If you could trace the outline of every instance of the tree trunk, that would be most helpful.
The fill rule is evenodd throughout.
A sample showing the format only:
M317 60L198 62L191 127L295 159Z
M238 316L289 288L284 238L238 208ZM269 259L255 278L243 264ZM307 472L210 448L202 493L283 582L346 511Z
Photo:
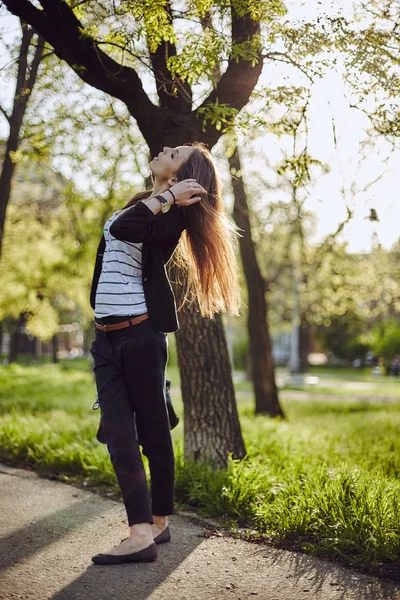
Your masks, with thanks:
M242 262L248 289L248 327L252 377L255 395L255 414L267 414L273 417L278 416L284 416L283 411L279 403L278 394L275 379L271 341L269 333L267 307L265 292L265 283L258 264L251 233L251 227L247 199L242 176L240 158L238 150L236 146L234 152L229 159L229 165L232 178L232 184L234 195L234 207L233 214L235 222L241 230L240 247Z
M300 313L299 290L299 276L297 270L295 269L293 281L293 298L292 321L291 339L290 350L289 365L288 363L290 374L295 375L301 373L300 344Z
M308 357L310 353L310 340L311 334L310 325L303 319L300 329L300 368L302 373L307 373L309 365L308 361Z
M39 338L35 337L34 340L34 356L36 360L42 356L42 342Z
M58 340L57 335L53 335L51 343L52 347L52 362L55 364L59 362L57 355L57 346Z
M226 467L228 454L232 452L234 457L241 458L246 453L241 433L232 376L232 368L222 319L219 315L212 319L202 318L197 312L185 309L179 312L180 328L176 334L176 340L178 359L180 369L182 394L184 409L184 456L186 460L210 459L217 467ZM172 135L166 139L165 144L172 147L195 140L196 130L191 130L191 137L182 137L181 129L175 129ZM175 293L178 299L182 290L174 286ZM176 281L176 276L172 272L172 280ZM183 116L181 121L188 117Z
M12 157L13 153L17 151L20 141L19 136L24 116L31 92L36 79L38 68L42 57L44 40L39 36L31 66L28 63L28 52L30 43L34 32L25 23L21 22L22 32L22 39L18 62L18 73L12 113L8 120L10 129L0 176L0 256L1 256L7 207L10 199L12 178L15 170L15 164Z
M181 327L176 333L179 366L181 375L182 394L184 399L184 459L196 461L203 459L211 460L215 466L223 468L227 466L227 456L231 451L235 460L245 457L245 449L238 418L231 372L231 367L221 314L212 319L203 319L196 312L180 311L179 318Z
M18 355L18 321L15 321L11 327L10 334L9 351L8 360L9 364L16 362Z
M19 342L21 334L24 330L25 325L26 321L26 313L21 313L18 319L14 321L11 327L10 336L9 355L8 359L9 363L10 364L17 361L20 346Z

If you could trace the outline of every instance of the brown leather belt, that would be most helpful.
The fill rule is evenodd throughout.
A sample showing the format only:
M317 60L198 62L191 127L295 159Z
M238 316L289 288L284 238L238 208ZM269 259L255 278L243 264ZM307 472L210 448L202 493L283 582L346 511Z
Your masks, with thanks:
M135 325L139 323L148 318L148 313L133 318L126 321L119 322L114 324L102 325L96 322L95 323L96 328L106 332L108 331L112 331L121 329Z

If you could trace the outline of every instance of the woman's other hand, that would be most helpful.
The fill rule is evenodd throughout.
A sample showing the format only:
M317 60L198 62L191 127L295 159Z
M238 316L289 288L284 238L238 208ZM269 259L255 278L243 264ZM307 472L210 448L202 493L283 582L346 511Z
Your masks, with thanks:
M197 202L201 199L200 194L207 194L207 192L201 185L197 183L195 179L187 179L181 181L169 188L174 195L176 199L175 204L181 206L188 206ZM162 194L167 197L172 195L170 194L166 194Z

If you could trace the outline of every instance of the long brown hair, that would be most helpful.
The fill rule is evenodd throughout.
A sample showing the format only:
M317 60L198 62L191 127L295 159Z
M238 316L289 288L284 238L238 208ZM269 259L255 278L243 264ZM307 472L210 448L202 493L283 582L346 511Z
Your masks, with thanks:
M176 175L178 181L190 178L194 179L207 190L208 194L202 194L200 201L182 209L185 213L186 228L183 232L178 245L168 265L168 276L176 274L176 283L181 284L183 293L179 295L179 303L178 310L190 305L200 312L203 317L213 318L216 313L225 312L238 316L240 309L239 269L236 257L238 228L228 216L221 194L219 179L209 151L203 144L196 142L190 145L193 149L188 158L179 168ZM127 205L131 205L150 196L151 190L135 195Z

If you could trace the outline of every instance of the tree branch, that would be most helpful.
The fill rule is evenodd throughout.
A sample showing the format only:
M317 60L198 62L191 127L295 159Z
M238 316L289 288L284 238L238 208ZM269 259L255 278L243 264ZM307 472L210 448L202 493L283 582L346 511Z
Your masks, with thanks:
M316 253L316 259L313 264L313 268L315 271L320 268L324 259L328 252L332 251L336 239L342 231L347 223L352 219L354 212L346 204L347 216L343 221L338 224L336 231L328 235L319 246Z
M150 69L151 68L148 62L145 61L143 57L138 54L133 53L128 47L127 44L123 46L115 42L98 40L97 43L98 46L102 46L102 45L115 47L121 50L123 55L126 53L130 55L133 58L137 60L142 63L142 64L146 69Z
M0 104L0 111L4 116L8 122L9 125L11 125L11 119L10 117L3 107Z
M45 39L39 34L38 38L34 56L31 64L29 76L26 81L26 85L29 90L29 95L35 82L40 62L42 61L45 44Z
M196 117L200 116L202 111L209 105L217 104L224 105L228 105L235 109L240 110L246 105L262 71L263 64L261 52L261 44L258 45L257 52L258 61L255 65L241 57L237 59L231 54L227 69L218 82L215 88L204 101L200 107L194 113ZM232 7L232 47L237 44L253 40L255 36L260 35L260 24L250 19L248 14L239 18ZM214 145L222 133L217 130L213 124L208 124L200 135L200 141L206 142L211 147Z
M17 73L16 93L15 98L17 103L21 102L20 94L25 94L27 83L28 61L28 52L31 41L34 34L34 30L27 27L27 26L21 19L22 38L19 57Z
M11 13L21 18L29 24L50 43L59 58L66 61L83 81L96 88L123 101L127 106L131 114L135 118L142 133L149 144L157 145L157 140L160 136L156 126L160 123L159 115L160 109L151 102L143 88L141 80L135 70L119 64L98 48L97 41L85 33L85 29L66 2L54 2L54 0L41 0L43 11L37 8L27 0L4 0L4 4Z
M319 75L315 70L309 69L309 71L298 62L293 59L289 54L277 51L271 51L264 55L264 58L270 59L274 61L282 62L290 64L302 72L306 76L310 83L314 83L314 79L310 73L311 72L315 75Z
M159 44L155 52L149 50L149 54L156 83L157 91L161 107L170 109L179 112L189 114L192 108L192 93L190 85L178 77L172 78L171 73L167 66L167 59L173 56L176 56L177 52L175 44L170 41L166 41ZM169 0L164 4L164 9L167 13L172 24L172 11L170 2ZM179 88L179 94L175 93L176 88Z

